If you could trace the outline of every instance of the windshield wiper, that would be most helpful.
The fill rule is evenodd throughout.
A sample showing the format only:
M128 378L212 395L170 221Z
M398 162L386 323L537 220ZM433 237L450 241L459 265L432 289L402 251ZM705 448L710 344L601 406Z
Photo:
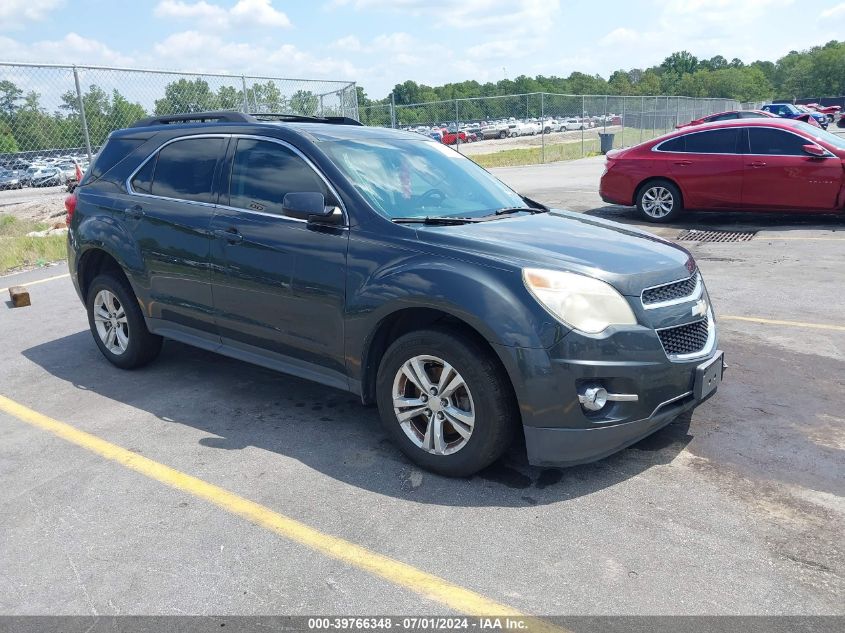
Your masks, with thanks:
M424 217L403 217L391 218L392 222L401 224L412 223L418 223L426 225L460 225L470 223L483 222L488 220L480 218L454 217L444 216L426 216Z

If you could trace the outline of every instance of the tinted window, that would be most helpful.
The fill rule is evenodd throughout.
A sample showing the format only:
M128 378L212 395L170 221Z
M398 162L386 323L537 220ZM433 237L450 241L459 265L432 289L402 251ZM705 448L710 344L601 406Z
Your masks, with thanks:
M713 117L708 119L708 121L713 122L727 120L732 120L738 118L738 114L735 112L731 112L733 113L728 113L717 115Z
M177 141L169 144L160 151L157 158L151 190L152 195L193 201L212 202L211 190L214 171L218 157L222 148L223 138L199 138Z
M305 161L290 149L277 143L250 139L238 139L232 170L230 185L230 206L281 215L283 197L290 192L317 192L326 195L327 189L323 181Z
M747 111L740 114L740 118L770 118L765 115L758 112Z
M99 178L143 143L145 139L136 139L110 138L95 157L93 163L88 171L90 175L88 180L95 180Z
M676 152L681 152L685 151L685 142L686 136L680 136L673 139L667 141L663 143L659 146L659 151Z
M810 142L796 135L781 130L770 128L755 128L749 128L749 132L750 154L778 155L805 155L801 147Z
M152 177L156 162L156 157L152 157L137 173L131 183L132 188L135 192L149 194L151 193Z
M716 153L725 154L736 153L737 143L739 135L739 130L735 128L733 129L722 129L692 134L685 136L685 151L695 153Z

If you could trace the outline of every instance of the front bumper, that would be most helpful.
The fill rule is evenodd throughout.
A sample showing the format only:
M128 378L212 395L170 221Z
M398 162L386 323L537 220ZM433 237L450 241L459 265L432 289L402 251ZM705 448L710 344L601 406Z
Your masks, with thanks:
M572 466L596 461L615 453L637 442L674 421L678 416L695 408L714 394L715 390L699 400L690 393L662 407L648 418L611 426L573 429L565 428L554 428L524 427L526 446L529 463L535 466L547 467L552 466Z

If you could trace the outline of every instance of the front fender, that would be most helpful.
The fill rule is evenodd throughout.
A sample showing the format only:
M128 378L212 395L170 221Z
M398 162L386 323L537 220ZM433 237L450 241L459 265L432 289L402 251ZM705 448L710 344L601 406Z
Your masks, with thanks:
M415 253L406 253L390 264L381 268L364 278L359 277L356 271L350 269L350 286L347 293L346 346L350 379L361 382L368 363L366 359L369 347L382 324L397 312L411 308L424 308L438 310L472 327L495 348L529 348L544 350L565 336L568 330L553 320L525 289L519 271Z

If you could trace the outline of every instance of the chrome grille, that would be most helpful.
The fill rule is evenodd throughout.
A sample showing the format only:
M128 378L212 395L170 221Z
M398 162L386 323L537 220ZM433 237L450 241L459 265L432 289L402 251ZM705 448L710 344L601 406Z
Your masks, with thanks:
M703 351L708 341L710 324L708 316L698 321L680 326L657 330L658 335L666 353L670 357L697 353Z
M681 299L692 295L696 287L699 275L697 273L686 279L646 289L642 293L642 303L645 306Z

